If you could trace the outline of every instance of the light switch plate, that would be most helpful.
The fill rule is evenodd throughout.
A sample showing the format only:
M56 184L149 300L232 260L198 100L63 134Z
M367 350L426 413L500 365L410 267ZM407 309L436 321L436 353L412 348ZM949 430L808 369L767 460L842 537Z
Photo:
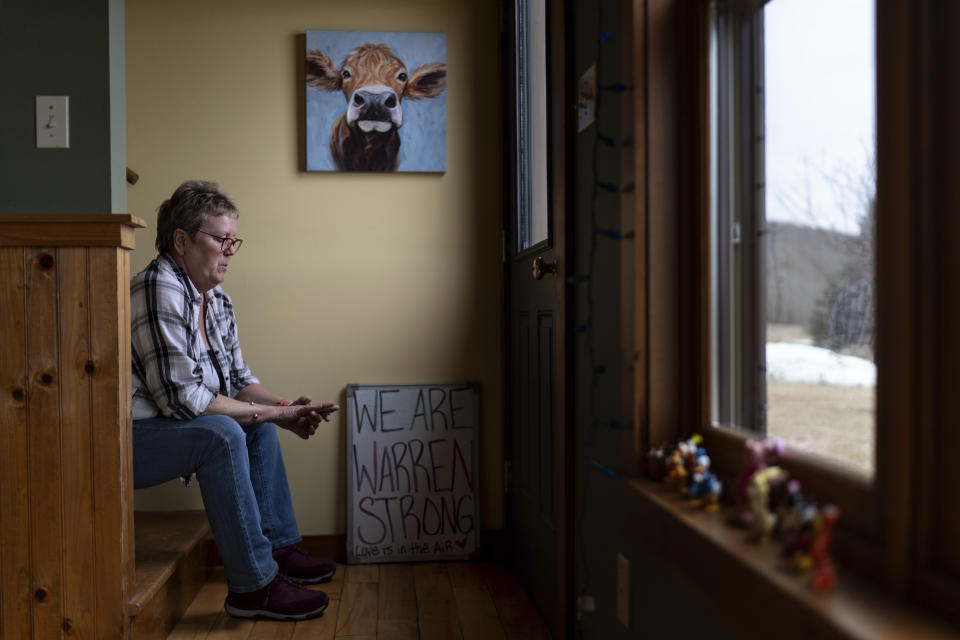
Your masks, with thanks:
M37 148L69 148L69 96L36 96L36 130Z

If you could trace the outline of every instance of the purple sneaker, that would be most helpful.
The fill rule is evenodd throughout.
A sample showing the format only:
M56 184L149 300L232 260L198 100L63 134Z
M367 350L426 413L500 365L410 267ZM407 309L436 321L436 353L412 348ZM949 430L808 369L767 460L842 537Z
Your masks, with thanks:
M296 546L292 545L273 551L273 557L279 566L280 572L300 584L314 584L329 581L336 571L336 564L331 560L320 558L315 558Z
M276 577L266 586L254 592L242 593L229 592L224 604L225 610L232 616L243 618L252 618L257 617L293 621L304 620L321 616L328 605L330 599L323 591L311 590L300 586L279 572Z

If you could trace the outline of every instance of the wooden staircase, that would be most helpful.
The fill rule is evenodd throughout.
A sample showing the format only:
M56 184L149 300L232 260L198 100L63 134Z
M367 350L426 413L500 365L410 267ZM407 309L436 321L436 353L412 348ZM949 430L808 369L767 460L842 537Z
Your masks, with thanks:
M98 640L165 638L208 575L207 524L203 512L133 514L129 253L135 246L134 232L145 223L130 215L0 215L0 640L43 638L94 638Z
M183 511L179 512L135 512L135 527L136 575L134 591L128 602L131 636L135 640L162 640L170 633L211 573L212 568L208 550L209 528L205 513L201 511Z

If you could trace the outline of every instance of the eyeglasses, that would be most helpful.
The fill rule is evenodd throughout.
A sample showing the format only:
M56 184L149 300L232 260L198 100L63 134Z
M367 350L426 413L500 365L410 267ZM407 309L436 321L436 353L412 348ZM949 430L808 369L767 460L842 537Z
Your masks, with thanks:
M221 242L221 252L224 252L230 249L232 249L234 253L238 252L244 240L237 238L221 237L198 229L199 232L209 236Z

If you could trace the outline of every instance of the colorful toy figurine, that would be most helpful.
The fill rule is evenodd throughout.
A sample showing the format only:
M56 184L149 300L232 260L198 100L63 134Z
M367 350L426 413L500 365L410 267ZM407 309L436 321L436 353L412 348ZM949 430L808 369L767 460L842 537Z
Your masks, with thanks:
M799 481L792 479L786 483L785 493L781 502L776 509L778 516L777 529L783 542L782 553L784 557L789 558L796 569L803 571L809 570L814 564L810 554L814 533L814 526L818 513L817 505L803 494Z
M648 461L647 469L649 477L662 481L668 486L678 489L690 498L696 506L704 505L706 509L713 511L719 508L719 498L722 487L721 483L710 470L710 459L705 449L701 445L703 438L698 434L694 434L691 438L673 445L667 443L651 448L647 455Z
M657 481L662 481L666 477L668 461L674 447L668 443L665 442L660 445L652 448L647 454L648 464L647 470L648 476Z
M688 474L684 461L683 453L679 445L671 452L665 467L666 471L664 481L667 485L676 488L681 489L686 486Z
M698 434L694 434L691 438L685 441L681 441L677 446L681 453L684 464L688 472L692 471L695 465L697 456L706 453L701 445L703 437Z
M788 473L779 467L773 466L757 470L751 476L747 489L749 504L752 515L750 523L752 529L757 538L764 539L769 538L777 522L777 516L771 511L769 501L772 486L787 481Z
M710 460L702 446L698 452L690 478L690 482L686 489L686 493L697 506L704 505L707 510L714 511L719 508L719 497L723 486L713 473L709 471L710 465Z
M733 523L751 527L754 512L748 492L749 485L754 474L776 462L784 452L784 443L780 438L768 437L760 440L748 438L745 445L750 455L751 461L750 465L740 478L734 492L735 500L737 507L733 513Z
M828 554L834 528L840 516L839 508L833 505L826 505L821 510L816 522L814 538L811 547L811 556L813 561L814 571L809 583L813 589L819 591L828 591L836 585L836 572L832 560Z

